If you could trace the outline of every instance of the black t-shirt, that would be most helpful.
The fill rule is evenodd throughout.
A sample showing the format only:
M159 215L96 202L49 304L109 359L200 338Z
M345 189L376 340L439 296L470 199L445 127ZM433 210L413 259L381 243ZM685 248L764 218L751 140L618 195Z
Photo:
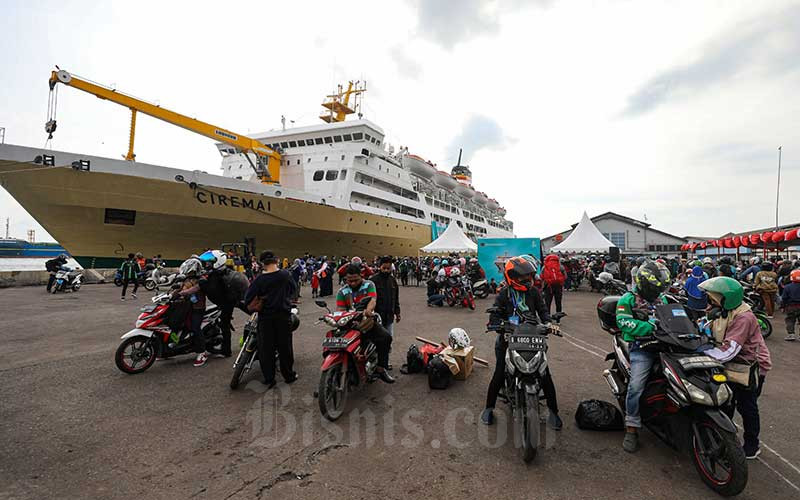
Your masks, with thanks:
M245 296L245 304L248 304L257 296L263 297L263 306L261 312L263 316L276 313L288 313L291 311L292 301L295 291L295 283L288 271L284 270L279 270L274 272L261 274L255 279L248 289Z

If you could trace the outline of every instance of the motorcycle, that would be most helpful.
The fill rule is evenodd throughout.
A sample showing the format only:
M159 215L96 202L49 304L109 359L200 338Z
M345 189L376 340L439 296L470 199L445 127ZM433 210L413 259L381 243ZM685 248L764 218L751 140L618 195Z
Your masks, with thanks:
M337 420L343 413L349 390L375 381L378 359L377 348L370 342L362 340L362 333L367 330L363 324L365 319L364 312L371 298L365 297L356 306L354 311L331 311L324 300L318 300L314 303L328 311L320 320L331 327L323 339L323 361L317 394L319 407L323 416L331 421ZM380 316L376 315L372 319L380 323Z
M482 299L487 297L490 293L490 288L487 280L483 278L478 275L473 275L475 276L470 276L470 281L472 290L475 297Z
M445 301L451 308L458 304L462 305L462 307L474 310L475 308L475 303L471 283L466 277L460 277L456 278L448 278L444 289Z
M181 300L173 300L171 293L162 293L152 298L152 304L141 307L141 312L136 321L136 327L120 337L122 341L115 353L115 364L122 371L128 374L139 374L150 368L157 358L169 358L175 356L194 353L191 331L186 320L182 321L181 326L175 330L168 324L173 311L186 303ZM218 307L214 306L206 309L201 329L207 352L221 352L222 336L220 317L222 313Z
M258 313L253 313L244 327L242 339L240 342L241 348L233 364L233 375L229 384L231 389L237 389L244 376L250 369L253 363L258 357L257 335L258 325ZM298 308L291 308L290 331L293 332L299 327ZM279 357L276 351L276 359ZM280 365L276 362L276 366Z
M170 288L176 281L179 275L176 272L168 275L163 274L164 266L159 266L150 272L149 276L145 277L144 286L146 290L151 291L162 288Z
M506 321L496 325L487 325L487 332L495 332L503 334L508 345L505 357L506 365L504 399L510 406L514 422L515 444L520 451L524 462L529 463L535 458L540 441L541 420L540 415L540 401L543 397L542 380L548 366L546 353L548 348L547 343L548 334L562 336L559 330L551 326L539 324L534 313L528 311L520 314L519 324ZM497 308L489 308L487 313L500 312Z
M634 310L634 316L643 320L651 318L655 321L656 328L652 336L639 339L640 347L656 354L656 362L641 398L640 409L643 424L665 443L678 450L688 452L701 479L710 489L723 496L734 496L744 490L748 479L748 470L743 450L737 440L737 431L733 422L721 409L729 403L732 396L722 364L698 351L711 346L711 339L699 333L680 304L655 305L652 311ZM604 370L603 376L624 413L627 389L630 378L630 361L629 348L616 324L616 310L619 297L607 296L598 302L597 311L602 329L612 335L612 351L605 359L612 362L612 368Z
M569 290L574 290L572 291L578 290L580 286L582 281L583 275L579 269L573 269L569 271L570 281L570 286Z
M81 270L73 270L63 265L60 270L55 273L55 280L51 288L51 293L55 294L59 292L64 292L68 291L77 292L83 284L83 276Z

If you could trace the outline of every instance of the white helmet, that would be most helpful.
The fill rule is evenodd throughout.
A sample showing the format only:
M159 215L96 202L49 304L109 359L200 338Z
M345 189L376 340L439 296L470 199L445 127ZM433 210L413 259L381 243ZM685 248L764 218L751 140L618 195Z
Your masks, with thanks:
M452 277L456 277L460 276L460 269L457 267L452 267L450 271L450 276Z
M200 260L196 257L191 257L182 263L179 269L179 274L183 275L187 277L192 277L202 273L203 269L203 265Z
M453 349L461 349L465 348L471 344L470 338L465 330L461 328L454 328L449 331L448 337L448 342L449 346Z
M713 262L711 258L712 257L705 257L702 262L704 264L711 264Z
M611 273L607 272L601 272L598 276L597 280L604 284L606 284L613 280L613 276Z
M753 256L751 260L751 264L756 265L760 263L760 258L757 256Z
M227 260L227 255L223 252L219 250L209 250L200 255L199 259L202 262L206 269L217 271L222 269L225 267Z

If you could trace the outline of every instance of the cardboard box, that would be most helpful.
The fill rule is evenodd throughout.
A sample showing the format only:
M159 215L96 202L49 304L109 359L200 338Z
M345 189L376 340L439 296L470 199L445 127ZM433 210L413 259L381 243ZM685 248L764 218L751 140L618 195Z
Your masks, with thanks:
M456 380L466 380L470 375L472 373L474 361L474 346L469 346L463 349L454 350L449 347L443 350L441 354L452 358L455 360L458 366L458 372L454 374L453 378Z

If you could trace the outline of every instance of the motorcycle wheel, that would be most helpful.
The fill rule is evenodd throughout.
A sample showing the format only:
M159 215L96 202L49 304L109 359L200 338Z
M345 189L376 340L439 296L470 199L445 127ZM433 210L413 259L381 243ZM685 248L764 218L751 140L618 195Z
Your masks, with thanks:
M484 287L476 290L475 290L474 294L477 298L484 299L484 298L488 297L489 293L488 287Z
M149 279L145 281L144 286L147 291L152 291L155 289L157 285L155 281L151 279Z
M255 336L250 335L238 355L234 364L234 371L230 383L230 388L234 390L237 389L245 372L245 369L255 355L256 351L256 345Z
M117 349L115 355L115 365L123 372L131 375L140 373L145 371L154 363L157 353L157 349L153 343L152 338L141 335L137 335L124 340Z
M347 374L342 371L343 365L337 364L322 372L318 390L318 399L320 411L325 418L331 421L335 421L342 415L347 398L348 388Z
M531 394L527 394L525 390L521 389L517 395L517 406L515 409L515 425L516 443L518 448L525 463L530 463L536 456L540 438L540 427L539 404L537 395Z
M114 284L119 287L122 286L122 280L119 278L115 278L114 280Z
M773 328L772 324L766 316L756 315L757 321L760 327L761 332L764 339L768 338L772 334Z
M698 435L690 432L690 445L695 467L702 480L710 489L723 496L732 496L737 495L744 490L748 480L748 470L743 449L739 445L735 434L724 431L711 421L697 422Z
M72 285L72 290L73 292L77 292L80 289L81 285L80 283L76 283Z

